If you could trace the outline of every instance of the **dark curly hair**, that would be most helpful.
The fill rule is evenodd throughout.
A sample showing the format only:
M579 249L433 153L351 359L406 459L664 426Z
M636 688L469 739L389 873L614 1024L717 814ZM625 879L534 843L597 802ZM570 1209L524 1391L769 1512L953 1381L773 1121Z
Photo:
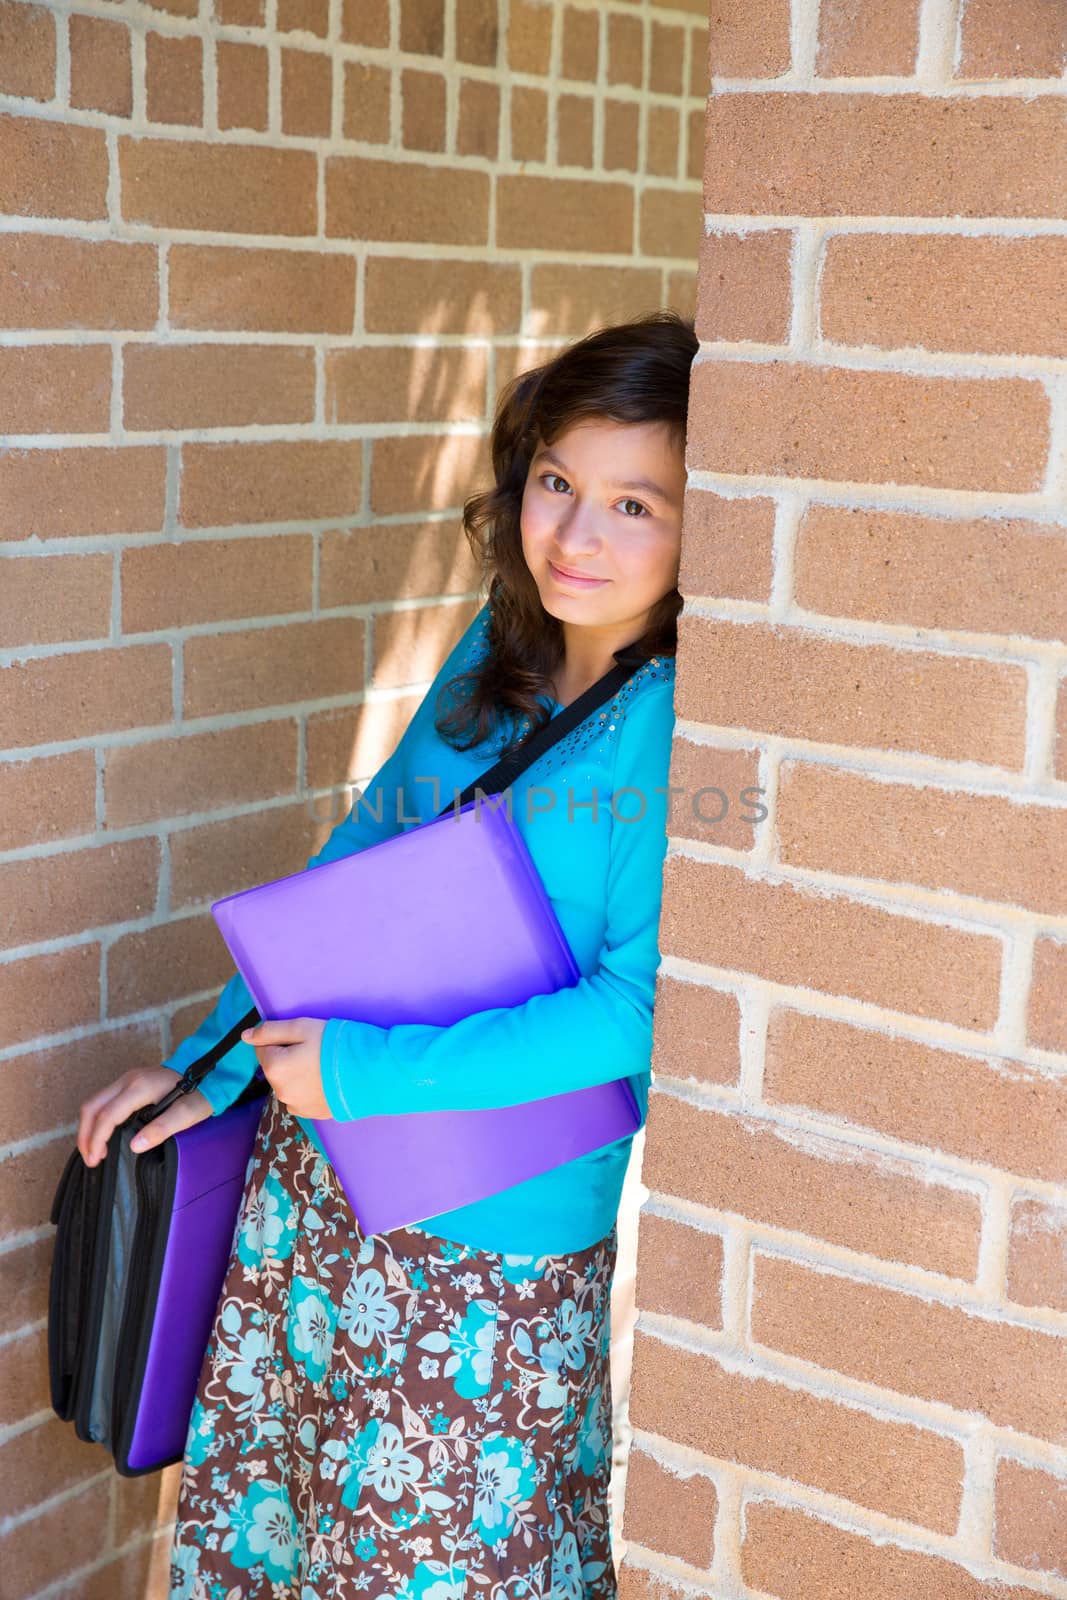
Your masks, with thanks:
M465 499L462 522L489 601L488 652L476 667L452 677L441 687L436 704L435 730L454 748L466 751L490 736L510 716L530 719L530 729L500 745L498 755L514 748L550 718L537 696L549 693L553 674L563 657L563 624L545 609L521 548L520 513L528 471L539 440L549 446L579 422L597 419L624 424L663 423L684 453L691 365L699 347L693 322L670 310L660 310L627 322L600 328L563 349L547 363L515 376L500 393L490 439L495 486ZM675 586L653 606L644 633L625 650L642 658L676 653L676 621L684 600Z

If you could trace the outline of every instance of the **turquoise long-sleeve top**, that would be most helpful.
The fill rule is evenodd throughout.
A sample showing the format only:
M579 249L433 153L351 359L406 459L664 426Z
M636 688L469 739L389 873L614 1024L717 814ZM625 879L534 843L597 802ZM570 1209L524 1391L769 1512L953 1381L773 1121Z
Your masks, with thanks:
M446 1026L412 1023L386 1027L358 1020L329 1018L321 1038L323 1091L333 1117L348 1120L383 1114L504 1107L628 1077L644 1121L647 1114L655 979L660 959L657 936L669 815L667 784L674 719L674 657L662 655L642 664L610 702L531 764L510 786L512 816L528 847L582 974L578 983L513 1006L482 1009ZM633 1139L632 1135L482 1200L426 1219L420 1230L487 1250L536 1258L581 1250L605 1237L615 1222ZM453 675L474 665L487 648L488 601L448 655L397 745L307 868L351 854L432 818L495 762L502 740L494 734L470 751L456 751L433 730L437 691ZM180 1073L216 1042L255 1004L239 972L225 986L214 1009L163 1064ZM254 1047L239 1040L200 1086L216 1114L230 1105L256 1072ZM306 1134L322 1153L313 1125L300 1118ZM552 716L563 707L546 695Z

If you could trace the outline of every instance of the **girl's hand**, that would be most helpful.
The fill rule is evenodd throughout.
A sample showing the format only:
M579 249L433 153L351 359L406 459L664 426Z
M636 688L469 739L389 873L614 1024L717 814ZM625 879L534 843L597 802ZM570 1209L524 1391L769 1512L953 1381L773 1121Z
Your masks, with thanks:
M134 1112L160 1100L173 1088L181 1075L166 1066L129 1071L82 1105L80 1110L77 1146L86 1165L95 1166L104 1158L111 1133ZM137 1150L152 1148L167 1137L212 1115L212 1106L200 1090L192 1090L142 1130Z
M303 1017L289 1020L266 1020L242 1033L242 1039L254 1048L261 1067L276 1096L293 1115L306 1118L328 1119L332 1116L323 1091L320 1061L320 1048L326 1020Z

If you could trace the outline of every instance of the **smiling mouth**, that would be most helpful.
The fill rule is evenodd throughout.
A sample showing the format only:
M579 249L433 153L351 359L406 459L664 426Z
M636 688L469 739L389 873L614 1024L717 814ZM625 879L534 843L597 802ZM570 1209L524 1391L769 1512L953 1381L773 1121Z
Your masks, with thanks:
M596 587L609 580L608 579L571 573L557 566L549 560L549 566L552 573L559 581L573 584L584 587Z

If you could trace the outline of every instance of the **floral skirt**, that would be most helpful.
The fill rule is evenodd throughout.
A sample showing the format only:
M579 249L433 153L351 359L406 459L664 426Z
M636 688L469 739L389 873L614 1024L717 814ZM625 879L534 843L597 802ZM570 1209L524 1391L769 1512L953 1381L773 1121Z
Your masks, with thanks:
M171 1600L445 1600L614 1600L616 1588L611 1546L612 1405L609 1357L611 1289L618 1230L578 1253L536 1258L477 1249L411 1228L365 1237L329 1166L272 1093L265 1105L190 1426L182 1472L171 1568Z

